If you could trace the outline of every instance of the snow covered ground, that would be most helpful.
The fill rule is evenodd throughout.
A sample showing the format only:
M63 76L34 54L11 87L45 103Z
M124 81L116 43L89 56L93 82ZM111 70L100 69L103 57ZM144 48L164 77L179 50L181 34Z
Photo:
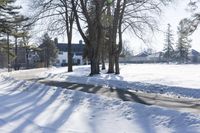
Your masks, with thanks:
M61 68L57 68L29 70L18 71L9 73L3 71L0 75L0 132L5 133L90 133L200 133L200 115L198 114L181 112L166 108L159 107L153 105L149 106L137 103L128 102L96 95L94 94L89 94L78 91L74 91L57 87L52 87L42 84L23 80L19 80L9 77L9 75L18 75L21 79L36 78L43 78L46 80L51 80L73 82L79 83L100 85L132 90L142 91L172 96L180 96L188 98L193 98L200 101L200 65L177 65L155 64L120 64L121 73L120 75L106 74L106 71L102 71L101 74L93 77L89 77L89 66L78 66L74 67L74 72L68 73L66 67Z
M200 115L187 113L183 113L165 108L154 106L146 106L138 103L124 102L119 100L98 96L77 91L73 91L66 89L54 87L46 86L42 84L20 80L16 80L10 77L0 76L0 132L3 133L72 133L200 133ZM65 72L63 76L67 76ZM53 72L58 73L58 70ZM83 76L83 74L78 76Z
M0 68L0 73L3 72L7 71L7 69L5 68Z
M160 93L165 95L186 97L191 98L195 98L200 99L200 65L184 65L152 64L121 64L120 67L121 71L121 75L107 74L105 70L99 75L93 77L89 77L90 70L89 66L78 66L74 67L74 72L68 73L66 67L60 68L54 68L38 75L38 77L45 77L50 80L63 81L80 83L89 84L101 85L106 86L132 90L142 91L154 93Z

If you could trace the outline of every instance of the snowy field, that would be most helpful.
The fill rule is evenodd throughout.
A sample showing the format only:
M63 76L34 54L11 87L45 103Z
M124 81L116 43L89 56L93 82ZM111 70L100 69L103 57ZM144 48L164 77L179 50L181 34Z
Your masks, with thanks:
M105 70L99 75L92 77L88 77L90 70L89 66L82 66L74 67L74 72L68 73L66 67L60 68L54 68L47 71L37 76L40 77L45 77L50 80L63 81L80 83L87 84L101 85L111 87L115 87L123 89L127 89L131 90L148 92L155 93L165 94L167 95L185 97L191 98L195 98L200 99L200 65L178 65L156 64L126 64L128 65L120 64L121 75L107 74Z
M187 113L183 113L165 108L154 106L146 106L138 103L124 102L119 100L97 96L93 94L88 94L81 92L68 90L61 88L47 86L37 83L20 80L15 80L12 78L0 76L0 133L200 133L200 115Z
M8 70L5 68L0 68L0 74L2 72L6 72Z

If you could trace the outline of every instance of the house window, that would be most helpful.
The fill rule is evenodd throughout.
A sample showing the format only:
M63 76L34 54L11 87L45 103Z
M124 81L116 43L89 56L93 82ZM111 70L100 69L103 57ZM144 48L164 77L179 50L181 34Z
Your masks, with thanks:
M63 54L63 51L59 51L59 54Z
M66 60L62 60L62 63L66 63Z

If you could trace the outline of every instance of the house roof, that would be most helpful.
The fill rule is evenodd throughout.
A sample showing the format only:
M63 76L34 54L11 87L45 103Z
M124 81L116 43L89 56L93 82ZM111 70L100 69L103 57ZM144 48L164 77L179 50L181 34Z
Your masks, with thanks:
M83 44L72 44L71 46L73 54L74 53L82 53L84 49L85 45ZM58 50L63 52L67 52L68 50L68 44L66 43L58 43L57 46Z
M192 49L190 53L188 53L192 56L200 56L200 53L197 51L193 49Z
M147 52L144 52L140 53L134 56L137 57L147 57L149 54Z

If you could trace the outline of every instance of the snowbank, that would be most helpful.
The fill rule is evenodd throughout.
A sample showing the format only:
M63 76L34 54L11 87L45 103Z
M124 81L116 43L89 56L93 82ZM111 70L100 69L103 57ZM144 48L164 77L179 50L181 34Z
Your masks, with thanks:
M74 67L74 72L68 73L66 67L62 68L55 68L41 74L39 77L44 77L50 80L63 81L80 83L87 84L101 85L109 87L116 87L116 88L147 92L152 93L157 93L176 96L181 97L195 98L200 99L200 65L179 65L157 64L126 64L128 65L121 64L120 67L121 71L121 75L110 74L106 74L106 71L102 71L100 75L89 77L90 70L89 66L78 66Z

